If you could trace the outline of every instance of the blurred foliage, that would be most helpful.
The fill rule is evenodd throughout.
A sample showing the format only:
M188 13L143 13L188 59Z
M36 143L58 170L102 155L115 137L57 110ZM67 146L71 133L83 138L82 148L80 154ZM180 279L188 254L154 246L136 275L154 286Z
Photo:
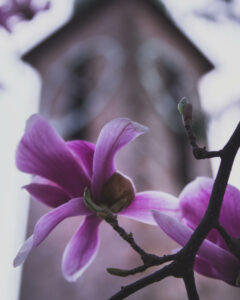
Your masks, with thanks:
M214 22L218 22L226 20L235 22L240 23L240 4L238 0L210 0L201 8L195 10L194 13L198 16L204 18L209 21Z

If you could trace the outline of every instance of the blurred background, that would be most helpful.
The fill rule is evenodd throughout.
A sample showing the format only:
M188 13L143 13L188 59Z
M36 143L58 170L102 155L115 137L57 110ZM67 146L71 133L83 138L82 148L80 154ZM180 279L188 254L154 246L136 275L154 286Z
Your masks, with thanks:
M192 101L194 108L194 127L200 145L216 150L223 146L239 121L240 111L239 59L240 43L240 4L237 0L183 1L171 0L64 0L38 1L24 0L12 1L0 1L0 135L1 139L0 174L1 201L0 206L1 249L0 262L0 293L3 300L25 300L106 299L119 290L121 286L143 276L135 276L125 279L111 276L104 270L108 267L131 268L141 263L136 254L105 224L101 225L101 243L98 256L80 279L75 283L66 282L61 275L61 257L65 246L81 221L80 217L69 219L60 224L42 244L31 253L23 268L13 269L12 261L24 239L32 233L35 223L49 209L40 203L29 201L29 196L20 187L29 182L30 177L19 172L15 166L15 149L23 133L26 119L33 113L40 112L66 140L75 139L84 139L95 142L102 126L115 117L128 117L149 127L151 131L123 149L117 157L117 165L120 170L132 178L138 191L149 190L161 190L177 196L184 186L197 176L215 176L219 162L218 158L208 161L194 161L177 109L177 103L184 95ZM138 243L147 251L161 255L166 254L178 246L154 226L145 225L119 218L121 226L133 233ZM139 292L128 299L187 299L183 282L178 279L168 278ZM240 299L240 290L221 282L196 275L197 286L201 299ZM229 181L239 188L239 159L239 155ZM15 12L8 15L9 7Z

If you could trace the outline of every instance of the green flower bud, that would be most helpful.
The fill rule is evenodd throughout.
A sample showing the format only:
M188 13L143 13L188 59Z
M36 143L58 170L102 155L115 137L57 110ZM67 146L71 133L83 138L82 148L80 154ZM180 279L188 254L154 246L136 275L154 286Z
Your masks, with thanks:
M182 98L178 104L178 109L183 118L185 125L190 125L192 122L192 105L185 97L183 98Z

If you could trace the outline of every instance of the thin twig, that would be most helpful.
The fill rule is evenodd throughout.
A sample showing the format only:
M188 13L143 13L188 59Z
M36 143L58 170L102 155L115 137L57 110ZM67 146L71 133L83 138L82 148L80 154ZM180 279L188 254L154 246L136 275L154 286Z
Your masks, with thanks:
M112 214L110 211L104 218L104 219L123 239L140 255L144 264L149 265L149 267L154 265L158 265L173 259L174 255L170 255L162 257L160 257L156 255L145 252L135 241L133 237L132 233L127 233L119 224L117 218L117 216Z
M135 241L133 237L132 233L127 233L118 223L117 216L114 215L109 212L105 217L104 219L126 242L141 256L141 258L145 257L148 255Z
M205 147L199 147L197 143L196 142L196 138L192 129L192 126L188 124L184 124L184 125L186 132L188 138L192 147L194 157L198 160L203 159L207 159L217 157L221 157L222 152L221 150L217 151L207 151Z
M192 113L192 105L185 97L180 100L180 101L178 105L178 109L182 117L183 122L186 133L192 147L194 157L199 160L200 159L204 159L216 157L221 157L222 151L208 151L207 152L206 147L200 148L197 143L196 141L196 137L193 131L192 126L192 118L193 120Z
M170 255L165 255L161 257L154 257L154 260L150 262L144 264L138 267L131 269L125 269L111 268L107 268L108 273L112 274L113 275L122 277L126 277L130 275L134 275L142 272L153 266L161 265L162 264L171 261L175 259L177 254L174 254ZM150 253L150 257L152 256Z

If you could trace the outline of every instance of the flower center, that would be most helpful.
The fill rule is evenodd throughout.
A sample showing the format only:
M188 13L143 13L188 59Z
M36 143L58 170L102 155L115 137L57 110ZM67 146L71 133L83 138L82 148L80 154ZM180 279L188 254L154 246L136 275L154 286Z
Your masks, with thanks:
M127 178L119 173L114 173L104 185L103 185L101 193L101 204L106 206L115 213L119 212L120 211L130 205L130 204L133 200L135 196L135 193L133 185L131 181Z

